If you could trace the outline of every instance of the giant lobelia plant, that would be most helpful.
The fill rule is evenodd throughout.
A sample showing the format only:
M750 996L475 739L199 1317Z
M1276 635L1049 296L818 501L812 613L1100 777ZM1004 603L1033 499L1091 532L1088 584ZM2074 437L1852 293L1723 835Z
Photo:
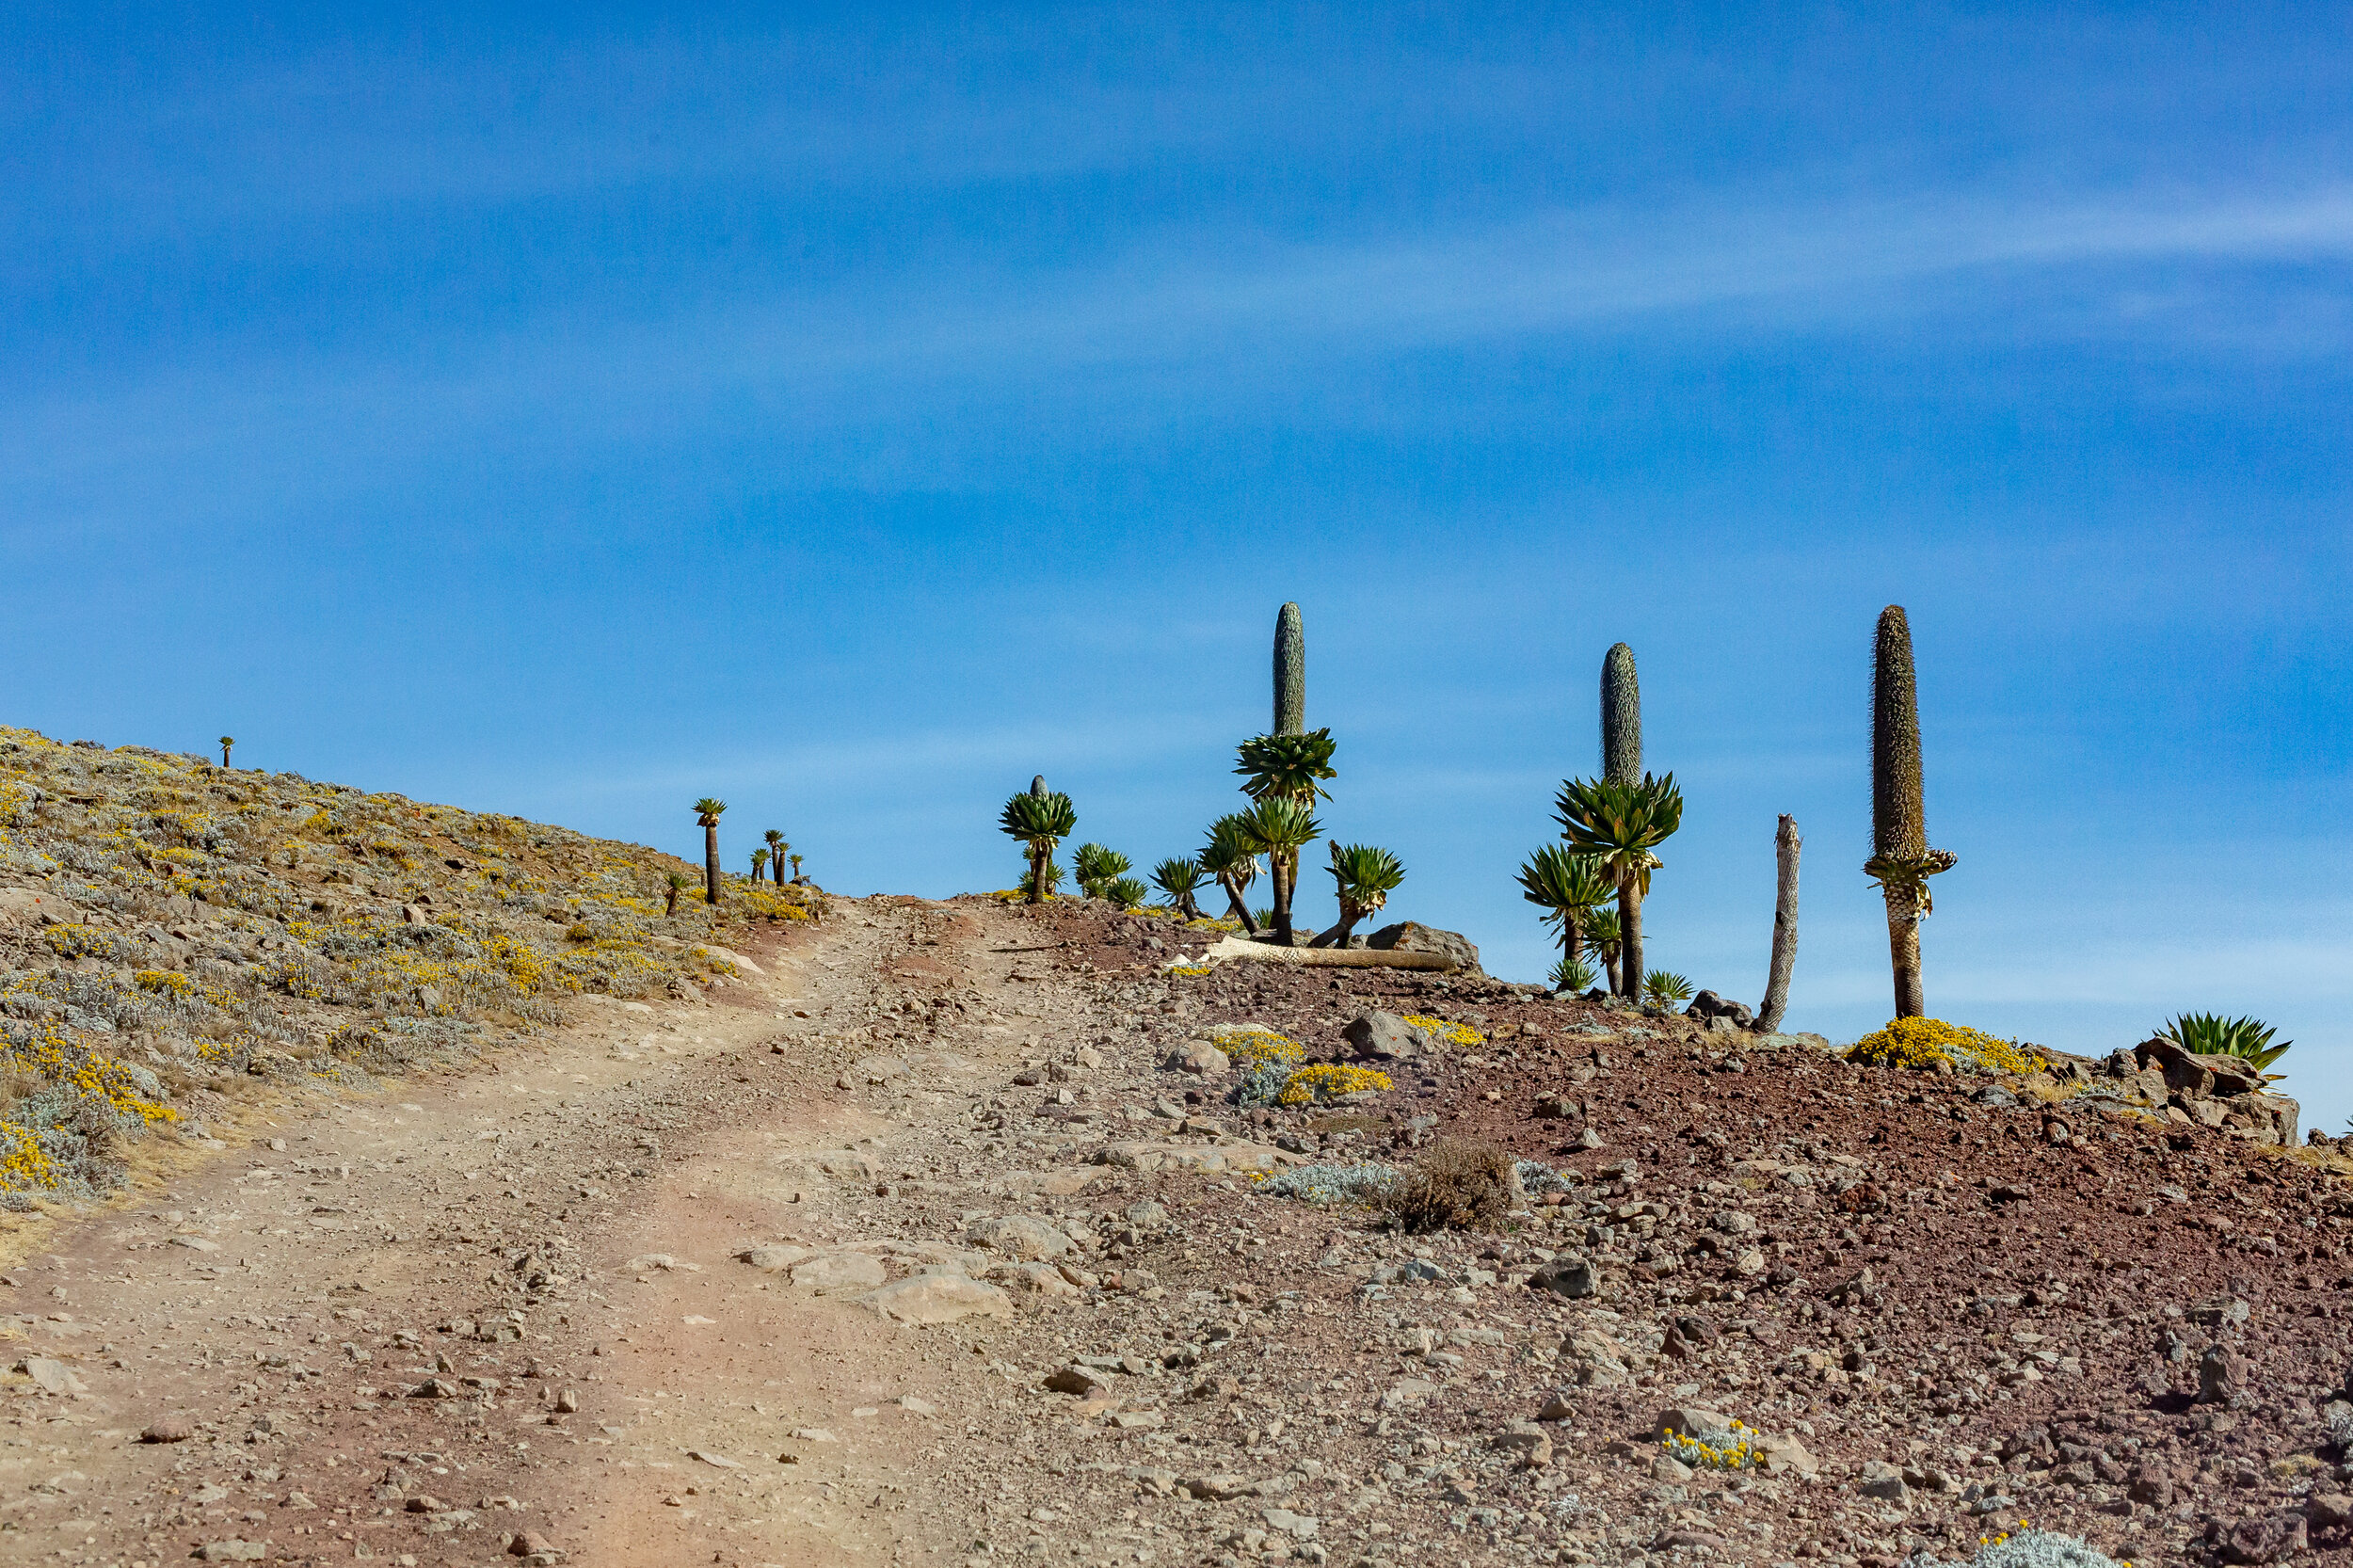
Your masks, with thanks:
M1337 776L1331 762L1337 746L1327 728L1305 733L1261 735L1241 744L1235 772L1244 776L1243 791L1257 805L1243 816L1260 851L1268 855L1273 895L1275 942L1285 946L1294 945L1289 916L1296 888L1300 850L1321 832L1311 812L1318 798L1329 797L1321 783ZM1279 804L1294 808L1291 813L1267 814L1266 808ZM1288 835L1304 824L1307 837L1294 841Z
M1562 948L1562 972L1572 972L1580 962L1584 936L1597 906L1614 895L1614 885L1601 862L1594 856L1577 854L1558 844L1540 847L1522 867L1517 878L1525 899L1544 909L1543 920L1556 927Z
M1051 888L1046 872L1056 846L1075 829L1075 809L1066 792L1047 792L1042 776L1033 781L1031 791L1009 797L1000 814L1000 830L1023 843L1029 855L1031 873L1025 891L1027 903L1041 904Z
M1925 1016L1919 935L1920 922L1933 910L1928 879L1953 867L1957 855L1929 847L1925 827L1922 759L1913 650L1906 614L1900 605L1884 608L1878 624L1873 688L1873 855L1863 870L1880 885L1887 910L1896 1017Z

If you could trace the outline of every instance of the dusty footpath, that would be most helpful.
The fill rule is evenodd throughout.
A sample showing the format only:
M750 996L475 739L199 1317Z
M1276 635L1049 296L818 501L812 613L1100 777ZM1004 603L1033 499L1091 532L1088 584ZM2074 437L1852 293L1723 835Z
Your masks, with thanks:
M1597 1010L1481 978L1226 968L1198 978L1161 972L1191 933L1102 910L869 899L744 952L743 976L696 1001L577 1000L574 1022L463 1073L254 1113L103 1211L49 1224L0 1282L7 1425L0 1432L0 1562L693 1563L1892 1561L1921 1549L1957 1556L2029 1518L2147 1561L2353 1560L2330 1418L2347 1372L2343 1193L2334 1177L2221 1137L1895 1071ZM1255 1191L1267 1173L1307 1162L1410 1161L1433 1135L1485 1135L1564 1174L1497 1235L1395 1236L1357 1210ZM1461 1032L1385 1064L1395 1088L1344 1110L1241 1111L1225 1076L1168 1064L1210 1031L1257 1022L1337 1059L1349 1019L1374 1008L1444 1019ZM1654 1435L1668 1412L1746 1422L1766 1463L1722 1471L1669 1457Z

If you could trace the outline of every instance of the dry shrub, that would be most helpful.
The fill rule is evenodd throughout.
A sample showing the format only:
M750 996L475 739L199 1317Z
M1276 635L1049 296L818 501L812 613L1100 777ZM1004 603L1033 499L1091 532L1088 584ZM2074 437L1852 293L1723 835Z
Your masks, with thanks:
M1415 1164L1384 1190L1377 1207L1399 1229L1417 1234L1452 1229L1491 1231L1502 1228L1506 1216L1520 1199L1513 1154L1497 1144L1466 1139L1440 1139L1431 1143Z

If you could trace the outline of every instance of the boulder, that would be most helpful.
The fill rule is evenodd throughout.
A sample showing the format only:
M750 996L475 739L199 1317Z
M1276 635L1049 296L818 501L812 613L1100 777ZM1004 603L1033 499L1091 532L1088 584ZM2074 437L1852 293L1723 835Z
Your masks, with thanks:
M1072 1251L1073 1243L1068 1236L1034 1217L1016 1216L984 1218L973 1223L968 1229L967 1238L972 1244L995 1249L1026 1260L1059 1258Z
M1221 1076L1229 1070L1230 1064L1226 1055L1209 1040L1201 1039L1188 1042L1171 1053L1166 1062L1167 1068L1204 1077Z
M1367 947L1372 950L1442 954L1451 959L1457 970L1472 974L1481 974L1477 947L1460 934L1429 927L1417 922L1406 921L1385 927L1369 935L1366 940Z
M1539 1268L1528 1277L1529 1288L1546 1290L1572 1299L1590 1297L1598 1293L1600 1282L1598 1271L1591 1261L1580 1258L1568 1258Z
M818 1255L791 1267L790 1275L792 1285L826 1295L867 1291L887 1282L888 1271L880 1259L860 1252L844 1251Z
M2151 1037L2135 1048L2135 1056L2143 1070L2153 1066L2162 1071L2169 1089L2191 1097L2217 1096L2228 1097L2263 1092L2264 1075L2244 1058L2226 1055L2193 1053L2169 1036Z
M1397 1061L1420 1056L1427 1043L1426 1036L1397 1015L1382 1011L1366 1011L1343 1027L1342 1034L1359 1060Z
M1754 1021L1754 1013L1746 1004L1722 998L1711 990L1704 989L1696 994L1686 1011L1686 1016L1711 1025L1718 1019L1729 1020L1731 1027L1742 1030L1750 1029Z
M900 1281L858 1298L862 1304L887 1320L913 1324L936 1324L955 1321L971 1316L1010 1317L1015 1309L1009 1295L996 1287L951 1272L935 1272Z

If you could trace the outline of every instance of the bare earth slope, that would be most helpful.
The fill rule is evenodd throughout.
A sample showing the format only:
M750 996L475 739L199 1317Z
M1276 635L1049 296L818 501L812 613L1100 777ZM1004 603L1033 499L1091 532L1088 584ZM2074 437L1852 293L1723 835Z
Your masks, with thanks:
M55 1223L0 1288L9 1425L0 1434L0 1562L334 1561L654 1563L1891 1561L1920 1547L1957 1558L2024 1517L2141 1561L2348 1560L2326 1408L2347 1370L2343 1202L2335 1177L2206 1130L1972 1098L1985 1087L1608 1014L1480 979L1225 968L1205 978L1163 974L1183 931L1095 907L872 899L744 941L742 973L702 994L567 1001L573 1021L456 1070L221 1112L213 1150L84 1219ZM1409 1160L1433 1134L1489 1136L1572 1176L1495 1235L1389 1236L1365 1211L1270 1195L1253 1175L1303 1161ZM1220 1080L1163 1064L1203 1032L1248 1021L1339 1057L1345 1021L1369 1006L1468 1026L1363 1105L1243 1112ZM1736 1416L1763 1434L1771 1468L1693 1471L1666 1461L1651 1432L1666 1408Z

